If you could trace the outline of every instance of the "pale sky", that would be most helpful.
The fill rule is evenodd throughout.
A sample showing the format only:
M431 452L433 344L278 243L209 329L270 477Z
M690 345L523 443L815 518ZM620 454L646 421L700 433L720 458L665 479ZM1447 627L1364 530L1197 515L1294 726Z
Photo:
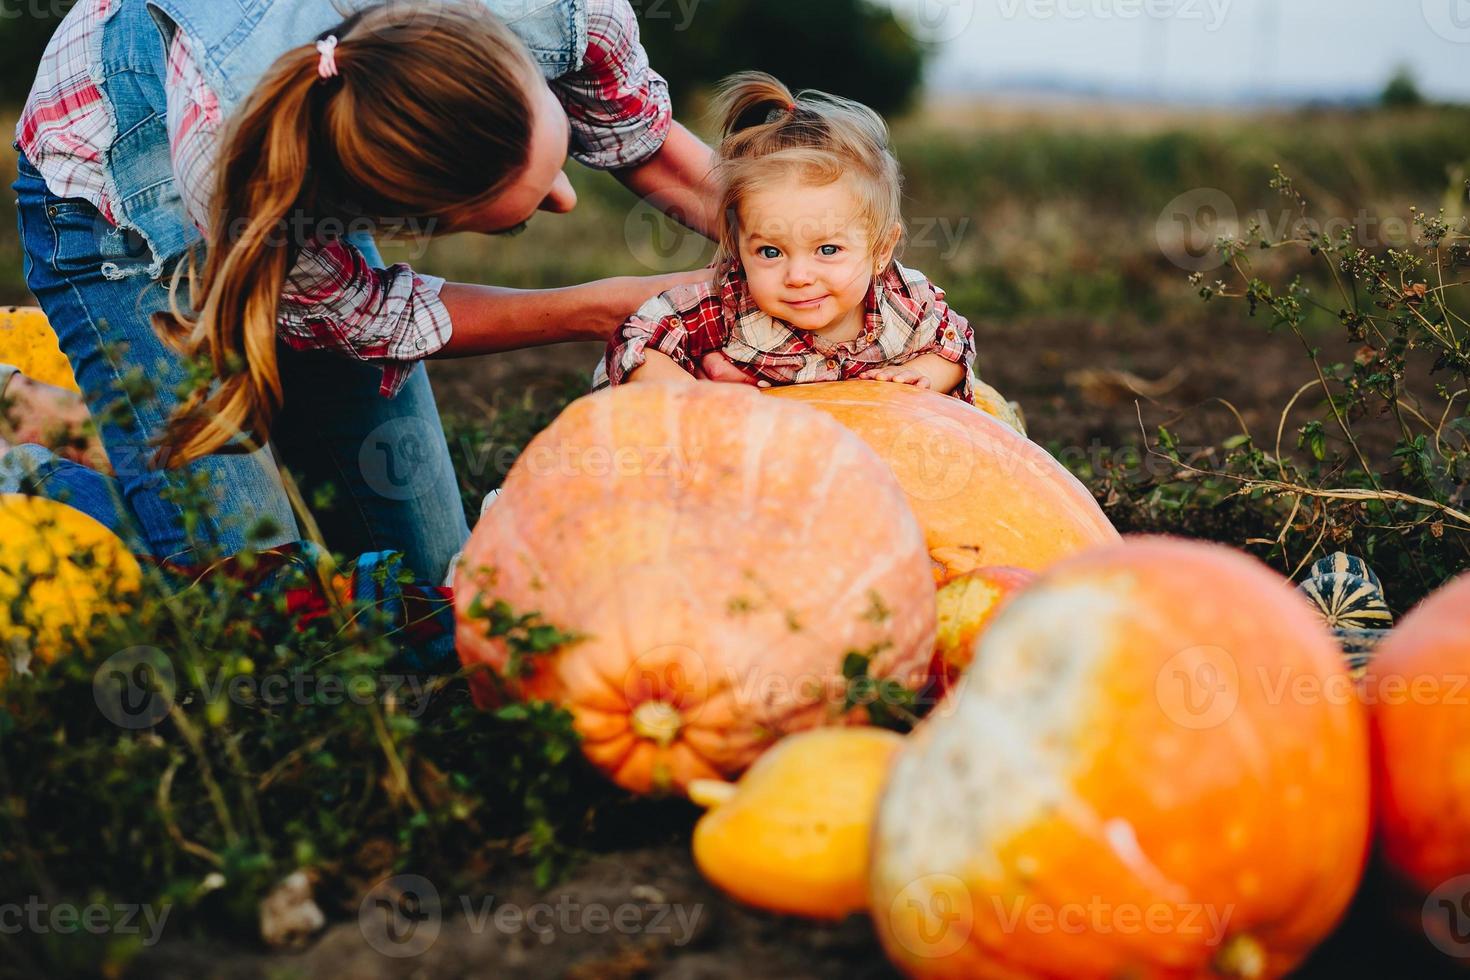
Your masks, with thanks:
M931 89L985 88L1021 80L1096 85L1171 99L1227 101L1253 93L1273 97L1375 93L1399 64L1409 65L1426 95L1447 100L1470 101L1470 0L888 0L915 35L940 44L928 75Z

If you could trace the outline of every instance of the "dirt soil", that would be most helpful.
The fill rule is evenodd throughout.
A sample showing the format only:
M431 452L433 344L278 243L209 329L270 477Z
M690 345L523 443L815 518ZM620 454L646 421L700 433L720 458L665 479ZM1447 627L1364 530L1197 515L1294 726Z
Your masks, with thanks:
M334 923L303 952L268 954L257 948L216 943L167 941L133 962L129 977L201 980L280 980L290 977L354 980L489 978L512 980L560 977L569 980L753 980L759 978L802 980L876 980L899 977L887 963L865 915L831 925L759 913L725 899L699 878L683 839L663 846L603 855L584 863L566 882L550 890L537 890L524 870L508 877L493 895L439 895L439 913L420 920L416 933L398 932L398 943L386 938L383 921L366 914L333 916ZM1297 975L1318 980L1360 977L1461 976L1415 932L1418 904L1409 903L1404 926L1391 923L1380 887L1366 888L1342 925Z
M687 823L626 850L601 854L578 866L567 881L549 890L538 890L524 868L481 886L494 888L495 908L547 906L536 928L497 926L493 910L486 917L483 897L440 896L439 930L432 944L414 956L384 956L365 937L377 928L350 906L328 910L329 926L305 951L267 955L256 945L169 941L142 956L129 972L137 977L240 978L540 977L712 980L719 978L876 978L893 976L865 916L837 924L819 924L758 913L728 901L703 882L689 857ZM1272 445L1280 409L1312 372L1297 340L1228 322L1106 323L1079 317L1010 325L977 323L981 375L1024 406L1033 437L1055 451L1112 454L1140 442L1139 411L1150 434L1166 422L1184 445L1211 443L1240 431L1235 417L1211 398L1228 398L1261 445ZM1380 887L1366 888L1342 928L1315 955L1302 975L1311 977L1430 976L1448 961L1426 946L1417 926L1418 906L1409 906L1406 929L1391 925ZM559 372L586 376L601 347L580 343L434 367L441 406L453 412L473 412L496 396L533 391ZM620 909L635 929L593 931L585 909ZM1347 359L1352 353L1325 343L1327 360Z

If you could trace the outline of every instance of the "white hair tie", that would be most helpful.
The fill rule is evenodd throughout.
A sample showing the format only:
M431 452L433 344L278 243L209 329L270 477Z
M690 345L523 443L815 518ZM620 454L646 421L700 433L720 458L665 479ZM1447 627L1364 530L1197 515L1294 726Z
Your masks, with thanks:
M338 42L337 36L333 35L322 41L316 42L316 49L320 55L320 61L318 67L319 78L324 79L338 76L339 72L336 62L335 53Z

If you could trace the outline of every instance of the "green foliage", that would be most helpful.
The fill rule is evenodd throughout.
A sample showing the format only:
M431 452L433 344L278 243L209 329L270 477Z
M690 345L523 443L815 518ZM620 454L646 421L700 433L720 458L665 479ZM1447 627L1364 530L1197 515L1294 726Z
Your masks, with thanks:
M1371 248L1360 245L1351 229L1325 233L1303 220L1291 237L1282 237L1256 226L1239 238L1219 241L1230 276L1210 282L1198 272L1190 279L1204 301L1237 300L1264 329L1294 334L1304 353L1303 384L1282 411L1275 433L1263 441L1247 431L1217 449L1185 455L1167 429L1160 429L1153 451L1172 464L1165 475L1138 483L1099 473L1098 490L1125 529L1169 530L1203 534L1246 546L1292 575L1323 554L1343 549L1364 556L1384 581L1390 601L1403 610L1470 564L1470 361L1470 311L1465 300L1470 278L1470 234L1463 188L1453 201L1456 213L1410 213L1416 239L1410 248ZM1331 299L1320 298L1298 272L1282 283L1256 273L1251 257L1281 250L1305 253L1331 283ZM1330 318L1357 349L1350 363L1325 361L1319 335L1307 326L1310 317ZM1278 167L1270 185L1302 219L1309 217L1307 199ZM1294 410L1312 413L1295 430L1295 454L1282 446Z
M775 75L794 90L810 87L855 99L885 114L908 108L919 89L927 50L897 20L891 9L866 0L721 0L715 3L687 3L680 0L645 0L634 4L639 13L641 35L653 67L668 79L673 96L683 105L701 89L738 70L762 70Z
M886 642L861 650L850 650L845 654L842 665L842 674L846 685L841 710L846 712L858 707L865 707L870 722L874 725L904 733L910 731L920 718L918 694L895 679L871 676L870 670L873 659L889 646Z
M520 678L530 675L533 669L530 659L575 642L579 638L576 634L564 632L545 622L538 612L519 615L503 600L498 599L488 606L484 604L480 595L476 595L468 608L467 617L485 622L487 637L503 639L509 654L504 674L509 678Z
M543 883L557 875L587 838L593 812L624 805L623 796L584 763L568 713L545 703L508 703L490 712L475 709L461 676L416 676L395 666L397 641L382 610L356 602L309 620L290 608L284 589L262 599L236 577L214 573L179 591L150 568L143 591L124 612L96 624L86 645L48 667L11 650L12 675L0 691L0 902L140 903L169 910L167 937L223 930L240 937L256 934L258 901L283 876L303 868L317 880L316 899L329 915L350 914L372 883L400 869L433 876L447 887L469 888L507 861L531 861ZM0 934L0 960L26 975L87 975L119 969L139 951L137 936L24 931ZM496 605L490 624L524 658L571 639L535 614ZM113 677L133 680L144 715L120 715L105 693ZM213 506L208 486L180 485L173 495L197 519ZM116 668L123 651L146 651L146 670ZM294 570L284 588L308 588L319 572Z

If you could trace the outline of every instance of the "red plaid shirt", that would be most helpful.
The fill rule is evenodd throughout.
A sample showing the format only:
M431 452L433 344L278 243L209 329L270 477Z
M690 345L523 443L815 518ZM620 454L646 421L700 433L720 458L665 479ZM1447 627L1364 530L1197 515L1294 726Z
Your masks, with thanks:
M598 385L624 383L628 374L644 363L646 349L660 350L692 374L699 357L717 350L771 385L799 384L850 379L881 366L900 364L930 352L965 368L965 378L952 394L973 405L975 399L970 369L975 353L974 333L967 320L947 307L943 291L918 272L894 263L872 283L864 303L864 328L858 337L840 344L824 345L819 339L761 311L751 297L742 269L734 263L717 268L708 283L677 287L647 301L615 334L593 380Z
M279 336L294 349L332 348L359 359L383 362L383 395L396 394L417 362L447 344L453 327L439 295L444 279L418 274L405 264L374 269L351 244L310 240L300 252L281 295ZM87 200L114 223L102 161L117 135L108 108L91 75L99 60L102 21L114 0L78 0L50 40L16 131L16 145L43 176L53 195ZM580 69L549 83L566 109L572 131L572 155L587 166L608 170L638 165L659 149L673 124L667 85L649 66L629 0L586 0L589 42ZM170 49L165 83L168 131L175 178L189 217L206 232L218 150L225 126L218 100L193 57L190 38L179 30Z

